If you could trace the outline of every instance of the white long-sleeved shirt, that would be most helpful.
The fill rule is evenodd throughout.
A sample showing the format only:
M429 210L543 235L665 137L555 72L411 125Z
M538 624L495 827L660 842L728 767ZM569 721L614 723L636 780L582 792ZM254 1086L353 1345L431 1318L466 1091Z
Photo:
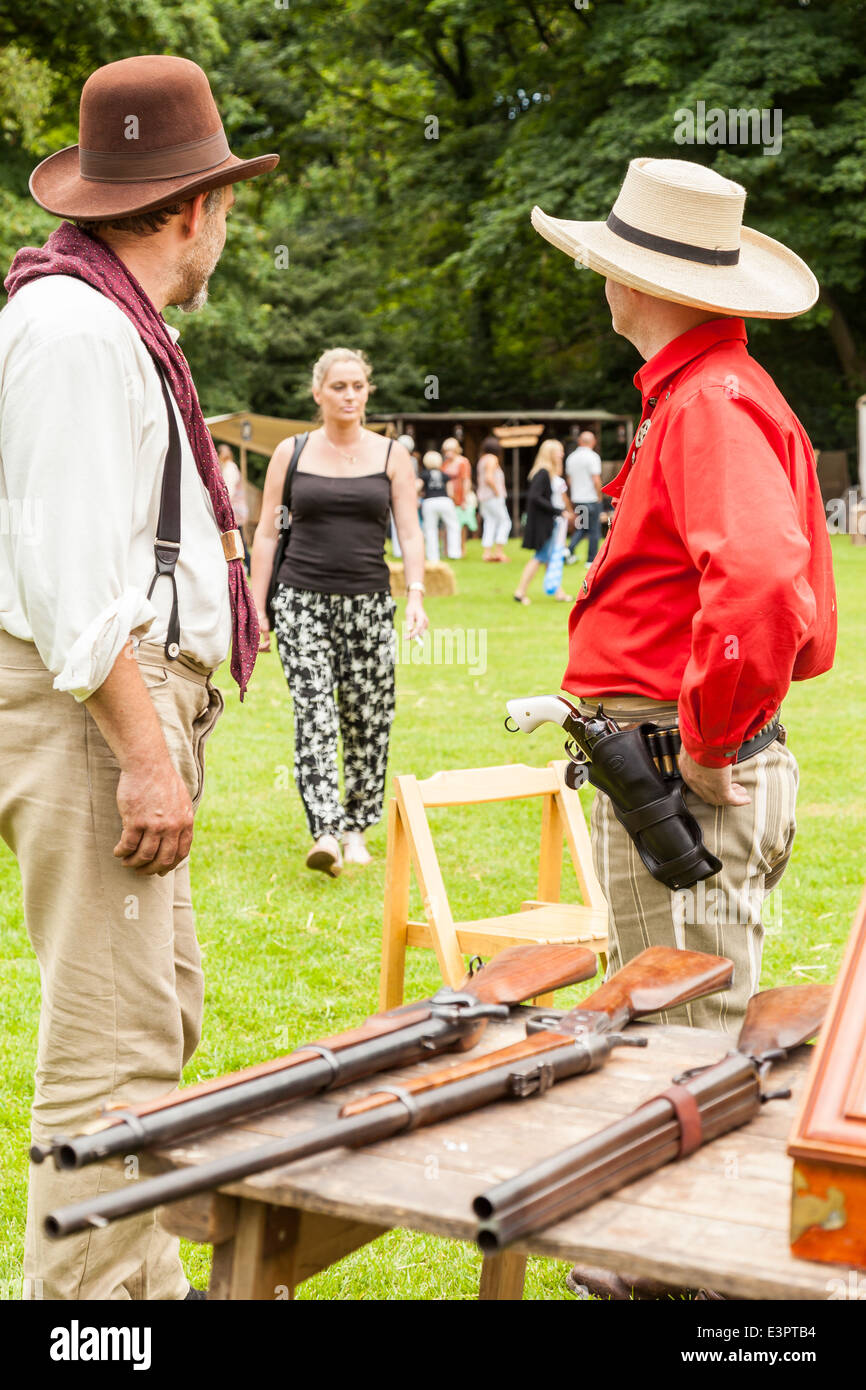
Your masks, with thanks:
M82 701L101 686L130 635L164 643L171 606L171 581L161 577L149 602L146 596L155 568L153 549L168 436L166 409L157 369L132 323L116 305L84 282L65 276L46 276L23 287L0 313L0 627L15 637L34 642L57 687ZM232 637L226 561L210 498L199 476L177 404L172 397L182 448L181 547L176 571L182 651L210 668L224 660Z

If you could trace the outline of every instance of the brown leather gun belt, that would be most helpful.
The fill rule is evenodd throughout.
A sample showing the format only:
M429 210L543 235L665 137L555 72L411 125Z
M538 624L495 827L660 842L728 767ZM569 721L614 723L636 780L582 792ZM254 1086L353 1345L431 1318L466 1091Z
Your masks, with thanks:
M653 758L659 770L664 777L671 780L679 776L677 760L682 745L678 725L668 729L660 729L648 735L646 740ZM743 744L737 752L735 762L739 763L761 751L781 736L784 743L785 731L780 722L780 713L778 710L770 721L750 739Z

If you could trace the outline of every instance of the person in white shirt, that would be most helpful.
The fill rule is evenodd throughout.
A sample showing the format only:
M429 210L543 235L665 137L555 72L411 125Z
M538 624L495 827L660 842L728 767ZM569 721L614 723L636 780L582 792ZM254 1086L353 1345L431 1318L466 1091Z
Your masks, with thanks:
M30 182L39 205L65 220L43 247L20 250L5 282L11 298L0 316L0 514L33 524L0 526L0 833L19 861L26 927L40 964L42 999L32 1131L35 1155L47 1159L31 1169L24 1262L24 1294L47 1299L180 1300L195 1296L181 1266L178 1243L150 1213L54 1243L43 1234L46 1212L124 1183L127 1175L96 1162L73 1173L57 1171L49 1153L59 1135L80 1132L105 1107L146 1103L174 1090L200 1036L204 982L190 898L188 858L204 774L202 749L224 704L210 677L233 641L232 670L243 692L255 659L259 627L243 575L240 537L185 359L161 313L165 307L200 308L224 243L233 182L275 167L276 154L245 162L230 153L205 74L187 59L151 55L110 64L90 76L81 98L81 143L41 162ZM122 112L138 112L140 140L126 141Z
M598 552L602 503L602 486L601 482L602 464L600 456L596 451L596 436L590 431L582 431L578 437L578 447L566 458L565 469L570 487L571 500L574 507L576 521L569 547L568 563L576 563L575 549L584 535L588 535L587 567L592 564Z

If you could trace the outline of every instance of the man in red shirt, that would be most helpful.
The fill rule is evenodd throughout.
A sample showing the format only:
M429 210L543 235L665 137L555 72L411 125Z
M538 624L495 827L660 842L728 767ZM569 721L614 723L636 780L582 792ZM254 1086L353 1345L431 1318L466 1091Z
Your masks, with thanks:
M616 507L609 534L584 582L570 618L570 658L563 684L589 715L599 706L624 727L647 720L680 732L679 765L687 807L700 823L705 844L723 862L721 872L685 891L672 891L651 877L604 793L597 792L592 813L593 860L610 909L611 969L656 943L728 955L736 966L731 990L670 1013L669 1020L737 1032L749 997L758 989L763 935L761 906L784 872L793 846L798 769L777 714L791 683L829 670L835 649L836 610L829 541L812 448L804 429L768 375L747 353L744 317L785 318L809 309L819 289L807 266L783 245L741 225L745 190L703 166L676 160L633 160L607 222L565 222L533 210L535 229L581 264L604 274L614 330L631 341L646 362L634 378L643 400L642 419L625 465L605 491Z

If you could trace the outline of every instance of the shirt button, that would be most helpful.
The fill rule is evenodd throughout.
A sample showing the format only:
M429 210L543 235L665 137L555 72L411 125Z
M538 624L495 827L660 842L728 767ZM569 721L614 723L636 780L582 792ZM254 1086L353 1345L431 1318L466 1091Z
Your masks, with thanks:
M584 578L582 585L582 591L587 594L588 591L587 580Z

